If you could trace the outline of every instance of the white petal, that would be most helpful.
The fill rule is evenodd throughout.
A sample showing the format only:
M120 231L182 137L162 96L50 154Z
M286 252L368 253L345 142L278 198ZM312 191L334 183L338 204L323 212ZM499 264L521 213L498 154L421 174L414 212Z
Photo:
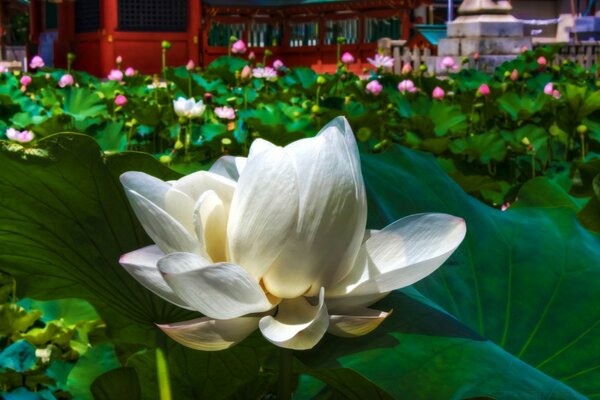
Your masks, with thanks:
M284 300L278 305L276 317L266 316L261 319L259 323L260 330L267 340L280 347L297 350L303 350L312 348L319 342L327 330L329 321L327 309L324 303L324 291L322 287L319 296L319 301L317 305L312 305L303 297L292 299Z
M202 195L196 204L193 215L194 223L197 235L207 254L213 262L221 262L227 260L226 251L227 245L226 240L227 218L223 202L214 191L210 190Z
M187 252L194 253L200 250L196 239L176 220L160 207L138 193L132 190L125 191L135 213L146 232L164 253L183 252Z
M366 335L378 327L391 313L365 308L358 308L354 309L348 310L346 315L330 315L328 332L334 335L342 337L354 337Z
M247 159L243 157L223 156L217 160L209 170L209 172L219 175L237 182L246 164Z
M190 196L174 188L170 188L165 195L164 208L166 212L173 217L193 236L195 236L195 230L193 222L193 218L194 202Z
M327 293L333 297L340 295L357 296L368 296L380 293L384 293L410 285L429 275L445 262L448 258L461 243L466 233L466 226L464 220L447 214L433 214L412 215L398 220L372 236L366 241L352 273Z
M197 319L171 324L158 324L157 326L171 338L181 344L193 349L205 351L216 351L226 349L241 341L251 334L258 326L259 317L243 317L225 320L217 320L204 317Z
M328 286L333 282L337 282L350 272L363 239L367 211L364 185L360 168L358 151L352 131L344 118L337 118L324 128L316 138L300 140L289 145L284 150L293 162L298 177L299 205L297 225L274 265L264 276L264 284L268 291L279 297L292 298L302 295L309 289L308 295L315 295L321 286Z
M173 188L178 190L190 196L195 203L203 193L209 190L215 191L222 200L228 209L237 183L220 175L205 171L200 171L186 176L180 179L173 184Z
M182 308L190 308L186 303L177 296L164 280L158 269L157 264L160 259L166 255L156 246L152 245L126 254L122 256L119 261L126 271L130 274L140 283L145 287L162 298Z
M278 147L270 142L260 138L258 138L253 141L251 146L249 150L248 160L250 160L259 154L265 151Z
M212 264L207 260L199 256L188 253L175 253L162 258L158 263L158 267L167 283L179 297L192 307L211 318L222 319L236 318L248 314L266 311L274 307L257 281L238 265L226 263Z
M297 218L298 200L298 193L296 179L296 173L291 162L282 149L274 148L258 154L255 158L248 162L240 178L233 198L227 226L227 236L229 244L229 254L232 261L242 266L252 275L259 280L278 256L295 226Z
M132 190L138 193L159 207L164 209L164 201L166 192L170 189L171 185L157 178L142 172L134 171L124 172L120 177L120 180L125 189Z

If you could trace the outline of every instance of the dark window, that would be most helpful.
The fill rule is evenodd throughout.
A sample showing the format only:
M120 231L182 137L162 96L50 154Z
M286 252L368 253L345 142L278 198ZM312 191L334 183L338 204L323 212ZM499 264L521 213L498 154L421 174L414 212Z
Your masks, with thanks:
M183 32L187 30L188 11L187 8L187 0L118 0L118 10L119 30L124 31L165 32Z
M100 15L99 0L77 0L75 3L75 29L77 33L90 32L94 32L100 30Z

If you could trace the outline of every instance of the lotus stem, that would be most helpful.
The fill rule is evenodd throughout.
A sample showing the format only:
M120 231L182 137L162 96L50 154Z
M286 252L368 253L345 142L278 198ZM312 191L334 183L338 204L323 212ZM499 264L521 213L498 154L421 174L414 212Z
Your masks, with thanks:
M293 355L293 350L289 349L281 348L280 351L279 381L278 392L278 400L291 400L293 392L292 387L292 377Z
M188 98L192 98L192 74L189 70L188 73Z
M170 385L168 364L166 358L165 353L161 345L156 350L156 362L157 372L159 391L159 396L160 400L172 400L171 389Z

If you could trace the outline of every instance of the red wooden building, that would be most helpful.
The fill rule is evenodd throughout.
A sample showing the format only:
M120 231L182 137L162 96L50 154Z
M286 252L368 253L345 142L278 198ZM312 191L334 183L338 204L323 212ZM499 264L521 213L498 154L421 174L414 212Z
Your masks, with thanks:
M113 67L117 56L123 56L125 66L131 66L145 73L159 73L161 64L161 41L166 40L173 44L167 55L168 65L184 65L190 58L198 65L205 65L220 56L226 54L230 36L241 37L260 60L266 48L287 65L308 65L319 71L327 71L336 68L336 39L340 36L347 38L342 50L351 52L358 61L353 67L360 71L367 57L372 57L377 47L376 43L378 38L408 39L413 22L413 11L418 5L431 4L431 0L364 0L358 1L272 0L66 0L49 2L45 0L30 0L31 39L35 47L44 39L47 46L49 38L55 66L64 68L67 52L73 52L78 56L73 67L98 75L104 75ZM53 7L56 21L49 21L48 16Z

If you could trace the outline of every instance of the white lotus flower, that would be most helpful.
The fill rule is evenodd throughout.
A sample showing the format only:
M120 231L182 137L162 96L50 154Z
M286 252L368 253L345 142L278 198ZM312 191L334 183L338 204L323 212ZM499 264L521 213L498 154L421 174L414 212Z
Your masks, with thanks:
M413 284L436 270L460 244L466 232L464 220L445 214L417 214L397 221L380 231L365 230L367 206L356 141L346 119L337 117L314 138L303 139L281 148L259 138L253 142L248 159L227 156L217 161L210 171L201 171L169 183L140 172L126 172L121 179L134 210L146 231L156 244L124 255L119 261L138 281L158 295L181 307L202 312L202 318L158 326L170 337L188 347L203 350L223 350L242 340L258 328L265 338L278 346L293 349L309 349L316 345L327 331L335 335L350 337L364 335L376 328L390 313L366 308L393 290Z
M174 110L177 116L182 117L193 119L201 116L204 112L206 107L202 100L195 101L193 98L187 99L180 97L178 99L173 101Z

